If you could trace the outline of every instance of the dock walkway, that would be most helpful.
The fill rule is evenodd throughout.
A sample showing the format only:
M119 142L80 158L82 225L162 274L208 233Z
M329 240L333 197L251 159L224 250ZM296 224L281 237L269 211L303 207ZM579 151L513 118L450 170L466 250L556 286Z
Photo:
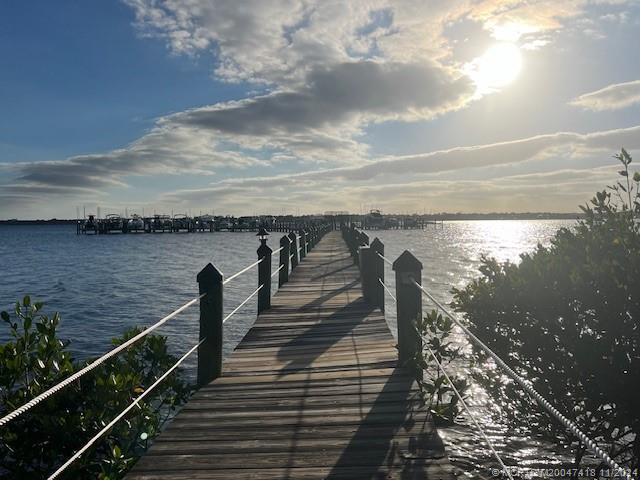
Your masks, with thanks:
M259 315L254 325L224 364L222 376L199 390L127 476L129 480L156 479L358 479L453 479L454 474L428 412L420 405L417 387L408 371L398 365L394 339L380 310L369 305L362 298L358 271L339 232L331 232L325 236L292 273L288 282L273 297L270 308Z

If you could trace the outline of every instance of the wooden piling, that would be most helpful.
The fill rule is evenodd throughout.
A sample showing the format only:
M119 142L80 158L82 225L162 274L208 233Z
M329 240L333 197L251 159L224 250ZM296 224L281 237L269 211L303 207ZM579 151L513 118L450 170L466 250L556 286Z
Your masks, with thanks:
M287 235L284 235L280 240L280 248L281 246L279 261L279 267L282 267L279 272L278 287L279 288L288 281L289 277L290 254L290 250L291 241Z
M267 309L270 308L271 300L271 273L272 269L271 265L272 261L272 249L267 244L266 238L260 240L261 244L257 251L258 257L261 261L258 265L258 287L263 286L258 293L258 314Z
M406 249L393 263L396 279L396 297L399 359L401 363L411 362L422 349L422 340L415 328L415 321L422 318L422 292L415 286L414 281L421 285L421 272L423 267L420 261Z
M289 237L291 241L290 250L291 266L291 270L297 267L298 263L298 245L297 234L293 231L289 233Z
M300 261L301 261L306 257L307 249L307 236L306 232L302 227L299 231L300 237Z
M372 286L372 303L380 308L384 313L385 307L385 293L384 288L381 282L385 282L385 276L384 272L385 268L384 261L380 255L384 256L384 245L377 236L370 244L372 264L373 264L373 274L374 282Z
M200 327L199 336L200 340L205 339L203 343L198 347L198 357L197 380L199 387L207 384L221 375L222 367L222 352L223 330L222 318L223 314L223 274L209 262L197 276L200 294L207 294L200 301Z

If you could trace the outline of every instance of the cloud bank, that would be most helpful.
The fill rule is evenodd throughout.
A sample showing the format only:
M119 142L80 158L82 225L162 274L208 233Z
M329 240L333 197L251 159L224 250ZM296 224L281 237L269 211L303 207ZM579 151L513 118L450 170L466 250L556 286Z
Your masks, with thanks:
M626 108L640 103L640 80L636 80L624 83L613 84L596 91L580 95L571 102L571 105L594 111L616 110Z
M480 28L483 42L489 39L516 41L528 49L542 48L566 22L581 16L592 2L585 0L523 2L519 0L453 0L441 3L412 0L356 0L348 2L294 0L123 0L135 14L135 27L141 36L164 41L172 55L211 56L216 61L213 74L218 81L242 84L259 92L237 101L212 104L162 116L144 136L122 148L52 161L20 163L4 168L0 188L3 205L65 197L79 201L124 191L149 176L192 175L243 177L251 166L292 172L306 169L308 173L217 182L209 189L184 189L162 197L158 201L214 201L213 194L226 198L230 207L238 204L242 189L250 189L247 197L269 202L270 196L251 196L252 189L272 189L275 196L283 184L307 185L307 199L311 189L327 187L322 182L335 179L348 192L343 201L352 203L377 187L373 184L400 174L426 176L454 170L520 163L542 158L577 156L582 152L626 145L631 150L636 140L622 130L589 134L559 133L488 145L473 146L402 157L374 158L363 136L368 126L391 121L408 122L431 120L464 108L477 99L475 87L463 73L464 60L455 57L452 39L448 36L452 26L470 23ZM637 89L636 81L580 96L575 103L593 110L602 105L627 105ZM316 194L332 202L337 201L339 190ZM619 4L619 0L598 0L598 4Z

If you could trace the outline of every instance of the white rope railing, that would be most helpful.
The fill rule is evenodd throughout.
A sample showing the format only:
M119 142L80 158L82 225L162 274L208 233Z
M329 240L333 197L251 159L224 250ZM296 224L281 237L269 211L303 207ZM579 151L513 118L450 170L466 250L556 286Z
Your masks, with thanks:
M388 287L382 280L381 278L378 278L379 283L381 284L392 299L397 302L397 300L396 298Z
M278 253L285 248L283 247L281 247L276 250L272 252L272 255L274 255Z
M506 473L510 480L514 480L511 473L504 464L499 454L498 454L489 438L464 400L464 399L457 389L442 365L438 360L435 354L426 343L422 344L426 348L438 367L442 372L461 404L466 411L487 445L503 470ZM379 282L384 286L386 290L397 304L396 298L391 292L380 278L378 278ZM416 328L416 332L420 335L420 334Z
M92 438L79 450L52 474L48 478L48 480L53 480L59 476L97 441L105 434L120 420L130 411L136 406L182 363L190 355L207 339L203 338L180 358L174 365L161 376L148 388L141 394L128 406Z
M628 480L634 480L631 474L620 466L603 450L571 421L554 407L541 394L536 391L530 383L515 372L494 352L477 337L455 316L426 290L414 279L413 284L419 289L457 325L471 340L483 350L515 381L559 422L572 433L593 453L601 459L615 472L619 472Z
M227 284L229 282L242 274L246 272L257 265L262 262L264 258L262 258L257 261L253 263L245 268L234 274L225 280L223 281L223 285Z
M42 393L23 405L0 419L0 428L27 411L47 398L61 390L87 373L93 370L110 358L116 355L153 331L204 297L207 293L204 293L191 300L171 313L133 337L89 364L69 377Z
M281 264L277 270L271 274L271 276L272 278L280 272L280 270L286 266L283 264Z
M377 252L375 253L384 261L388 264L391 265L393 265L393 262L382 255L381 253Z
M506 474L510 480L514 480L510 470L505 466L499 454L498 454L489 438L464 400L442 365L437 359L435 354L425 342L424 347L426 348L438 367L442 372L462 406L468 414L475 426L485 441L494 456L498 461L502 469Z
M223 319L222 323L224 323L236 313L243 306L254 296L258 293L258 291L264 287L264 285L261 285L251 294L240 304L230 313Z

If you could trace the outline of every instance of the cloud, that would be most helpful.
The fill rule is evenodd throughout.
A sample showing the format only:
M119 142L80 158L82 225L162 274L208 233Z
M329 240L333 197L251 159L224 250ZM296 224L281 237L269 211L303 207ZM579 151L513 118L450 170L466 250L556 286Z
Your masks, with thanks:
M636 80L628 82L610 85L599 90L581 95L570 102L571 105L594 111L616 110L629 107L640 102L640 80Z
M123 178L132 175L173 174L195 173L200 174L213 174L213 168L220 166L241 168L262 163L262 160L234 151L219 150L216 137L210 132L195 130L167 124L162 121L150 132L126 147L102 154L79 155L60 161L44 161L13 164L10 170L19 181L27 183L48 186L80 188L104 188L126 186Z
M162 201L196 206L213 202L237 211L257 205L268 205L276 211L300 200L312 211L320 205L327 209L340 206L357 211L359 204L375 202L389 210L402 209L417 200L422 205L427 197L435 209L446 210L453 202L462 209L469 210L489 209L492 194L517 191L519 197L528 192L537 192L513 205L513 209L536 210L542 191L557 199L570 192L585 198L596 188L602 188L615 174L610 155L624 145L631 151L640 150L640 126L589 133L562 132L491 144L456 148L416 155L379 159L360 166L326 169L292 175L231 179L217 182L206 188L180 190L163 195ZM468 173L490 168L506 168L516 164L544 164L542 168L549 169L550 161L554 166L551 170L530 174L508 175L501 179L471 180ZM556 207L571 210L577 206L573 198L571 203L558 203ZM456 180L439 180L438 176L456 171ZM457 185L465 185L463 198L454 197L453 191L461 192ZM565 165L585 164L583 169L567 169ZM603 167L586 170L595 162ZM482 198L490 203L478 205Z
M474 96L473 87L454 58L446 30L454 23L470 21L495 37L515 40L534 49L553 41L553 35L568 19L579 18L591 1L581 0L523 2L519 0L458 0L431 2L412 0L356 0L348 2L290 0L123 0L135 13L135 25L141 35L164 40L173 55L210 56L215 60L214 75L218 81L247 82L247 89L258 85L262 93L242 100L208 105L160 117L150 131L131 144L111 151L76 156L61 160L14 164L2 189L14 188L12 195L27 195L36 188L63 187L70 196L79 195L87 188L99 193L128 186L134 176L194 174L211 175L222 170L226 176L236 176L240 168L277 166L279 171L309 169L315 171L291 177L314 186L319 179L364 182L396 175L400 170L425 176L450 169L463 169L552 156L555 148L584 149L597 138L581 139L578 134L556 134L500 144L469 147L412 156L373 159L362 135L367 125L392 120L408 122L429 119L466 107ZM615 0L601 0L597 3L619 3Z
M241 101L214 105L190 110L160 118L151 131L127 147L102 154L80 155L60 161L33 162L16 165L19 181L48 185L102 188L126 186L125 177L135 175L198 173L211 175L216 167L239 168L268 163L257 156L260 150L270 149L270 163L295 159L305 161L320 161L338 163L364 161L368 148L353 139L363 122L399 119L427 118L464 105L472 91L469 81L454 77L449 70L435 64L414 65L363 62L342 64L312 72L306 86L296 91L278 92Z
M393 119L411 120L429 118L439 113L463 106L473 92L469 79L457 75L452 71L432 62L416 64L381 63L370 61L337 64L331 67L313 70L307 78L307 85L296 91L281 91L239 102L192 110L172 117L173 122L212 129L228 133L260 136L276 134L280 132L295 133L312 128L321 128L334 123L345 123L357 114L363 121L379 121Z
M594 3L590 0L539 0L528 2L517 0L457 0L430 2L419 0L354 0L345 2L294 0L218 0L124 0L135 12L137 28L143 35L163 39L172 53L179 55L213 55L216 60L215 75L218 79L234 82L247 81L281 88L300 85L311 70L317 67L377 58L400 63L419 63L423 61L443 61L452 51L445 34L446 27L466 19L478 23L496 39L512 41L526 40L527 48L538 48L549 42L552 34L562 28L567 20L578 18ZM598 4L622 4L623 0L598 0Z

